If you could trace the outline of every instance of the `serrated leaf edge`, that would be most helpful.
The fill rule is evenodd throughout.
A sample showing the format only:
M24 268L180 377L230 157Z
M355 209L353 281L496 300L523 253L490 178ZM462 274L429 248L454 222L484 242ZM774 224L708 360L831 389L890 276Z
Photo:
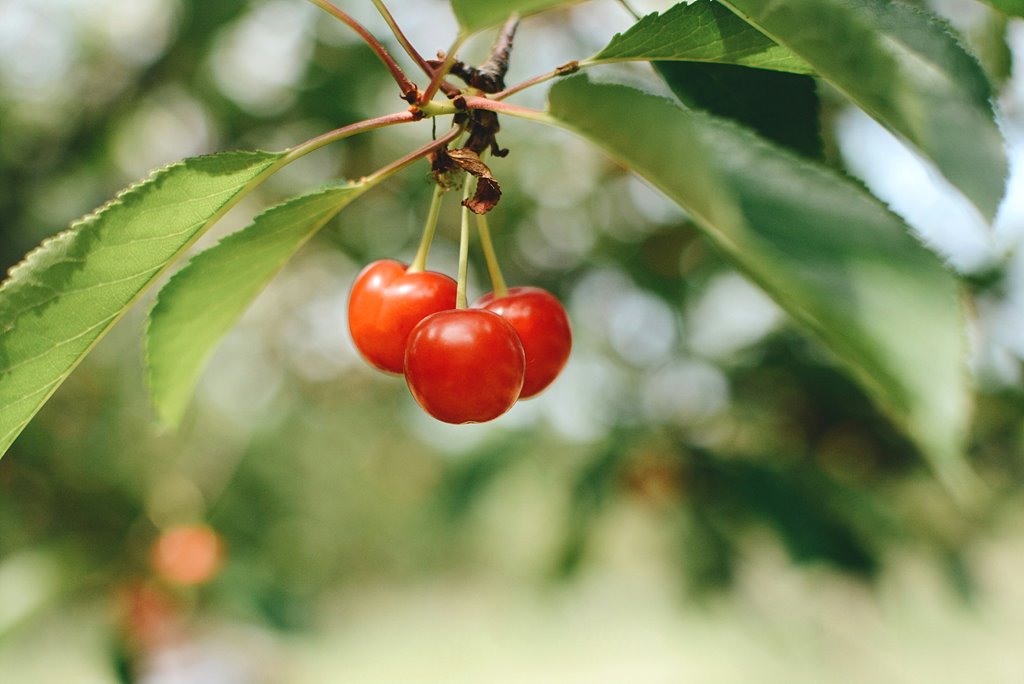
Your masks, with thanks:
M839 344L833 344L833 338L823 333L815 318L797 306L788 303L782 307L816 338L824 342L844 368L850 370L876 403L904 433L911 436L927 460L931 463L938 478L959 502L969 506L975 500L981 487L976 475L961 459L936 462L933 444L911 424L912 414L896 408L886 396L890 393L853 360L856 356ZM782 147L771 144L756 133L730 120L687 108L677 101L659 94L638 89L631 85L614 82L603 82L599 85L617 85L667 103L681 112L707 120L714 126L728 129L746 139L747 144L771 154L784 157L806 171L856 188L862 201L872 205L906 227L906 222L884 202L873 194L858 180L845 173L804 158ZM967 340L966 307L962 287L957 285L955 272L946 260L929 248L916 233L908 228L904 234L923 251L934 256L937 264L948 273L953 283L951 304L958 312L963 323L960 333L963 340ZM961 399L964 403L964 430L968 428L976 406L971 388L972 384L968 358L962 358L959 365L964 388L968 390ZM777 302L785 301L773 287L766 285L743 264L729 259L735 266L748 275ZM581 135L571 124L552 115L551 122L575 134ZM610 156L632 172L637 173L630 165L605 151ZM603 150L603 146L585 136L579 136ZM590 80L587 75L570 77ZM963 451L962 443L952 451ZM728 244L730 252L736 250L735 245ZM716 237L723 237L715 230ZM720 240L725 245L729 240Z
M176 284L188 277L189 269L210 259L213 251L225 244L229 245L235 241L244 239L251 228L281 212L297 204L340 190L362 190L354 196L345 196L348 201L341 202L331 214L323 219L297 246L295 252L283 261L262 287L266 287L294 255L346 206L364 192L368 191L374 184L357 181L352 181L342 184L338 183L325 186L311 192L289 198L260 212L244 227L222 238L216 243L191 257L185 265L171 276L161 289L147 315L144 334L145 346L144 358L146 369L146 382L153 405L161 421L170 428L180 424L183 414L177 411L171 416L158 400L154 382L154 363L151 357L151 330L155 318L177 295ZM206 366L217 348L216 342L205 353L200 363L201 368ZM242 314L230 324L235 324Z
M900 6L905 10L920 17L952 42L969 64L984 87L984 93L970 93L972 98L980 96L985 105L984 110L991 120L998 136L1004 136L997 122L992 86L979 60L966 46L950 23L941 17L924 9L900 2ZM871 116L905 144L924 155L939 174L945 177L945 172L939 168L938 162L925 153L906 134L887 124L882 116L860 98L853 95L848 88L825 75L816 73L817 77L829 83L846 98ZM743 10L733 5L732 0L716 0L735 14L780 45L787 44L771 32L765 30ZM946 177L952 186L988 220L994 219L963 190ZM1006 197L1006 184L1009 174L1009 169L1004 150L1003 186L1002 199ZM874 33L876 29L872 24L861 21L858 25L865 31ZM860 18L859 14L854 12L850 15ZM994 213L998 213L998 205L994 208Z
M96 208L71 222L67 228L45 239L25 254L20 261L8 268L5 278L0 284L0 294L17 281L20 274L43 254L56 244L64 241L76 234L92 227L107 211L116 206L123 205L125 196L154 183L174 169L181 167L186 167L195 162L216 158L224 159L230 156L281 156L277 153L258 151L237 150L198 156L176 161L154 169L145 177L135 181L121 189L112 197Z
M641 30L645 24L652 24L668 16L674 12L683 12L690 11L699 6L710 7L717 4L716 0L697 0L691 3L680 2L661 12L653 12L640 18L631 26L623 31L615 33L605 46L599 52L581 63L584 64L608 64L617 62L638 61L673 61L666 58L636 57L616 57L610 58L601 56L617 41L624 40L631 31ZM804 62L804 69L778 68L767 64L758 66L748 65L743 64L749 68L760 68L798 74L815 75L814 69L801 58L790 52L797 61ZM677 61L683 61L716 64L737 64L734 60L704 59L681 59ZM752 31L760 34L772 42L779 48L785 50L789 50L748 22L737 16L741 22L745 22Z
M177 254L154 273L147 282L121 310L99 324L108 330L124 316L159 276L175 262L185 250L228 211L246 191L246 186L250 189L260 182L273 170L273 162L283 157L283 153L256 151L231 151L199 156L173 162L153 170L147 176L124 187L111 198L92 211L71 222L68 228L44 240L29 252L17 263L8 269L5 279L0 284L0 297L7 290L22 282L22 274L31 272L32 267L54 247L98 223L104 213L116 206L123 205L126 196L156 182L176 168L187 167L193 163L214 158L225 159L229 157L264 156L268 158L269 165L229 200ZM36 394L47 394L29 416L0 437L0 459L5 454L19 434L23 431L42 407L105 335L105 330L93 342L69 367L52 381L31 394L18 400L22 401Z

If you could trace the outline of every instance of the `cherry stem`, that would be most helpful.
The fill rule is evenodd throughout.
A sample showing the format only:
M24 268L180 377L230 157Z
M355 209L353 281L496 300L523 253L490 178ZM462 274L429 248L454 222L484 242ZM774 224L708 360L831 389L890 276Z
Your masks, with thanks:
M465 206L465 202L470 198L473 179L467 174L464 186L463 197L463 204L461 212L461 223L456 305L456 309L464 309L468 308L467 292L469 244L470 237L469 216L470 210Z
M478 231L480 236L480 240L491 282L493 291L496 297L505 297L508 293L508 289L499 265L493 244L486 214L476 214Z
M536 85L546 82L555 78L571 74L576 72L586 64L575 60L562 65L547 73L541 74L509 87L490 96L492 100L502 100L521 91Z
M455 61L457 51L464 41L466 37L460 33L453 42L444 59L440 67L435 71L431 80L426 90L421 93L419 101L422 104L429 102L440 87Z
M416 85L409 80L400 67L387 50L369 31L353 18L328 0L309 0L314 4L343 22L359 35L377 55L387 68L400 89L402 98L411 103L417 102L419 91Z
M443 195L447 190L438 183L434 189L428 214L417 253L414 259L406 272L411 273L419 272L425 269L430 248L435 234Z
M494 294L498 297L508 296L508 289L499 264L494 247L487 217L485 213L476 215L477 224L481 245ZM486 149L480 156L481 161L486 154Z
M389 27L393 34L407 54L429 78L434 76L434 70L414 47L405 35L388 9L382 0L372 0L373 4Z

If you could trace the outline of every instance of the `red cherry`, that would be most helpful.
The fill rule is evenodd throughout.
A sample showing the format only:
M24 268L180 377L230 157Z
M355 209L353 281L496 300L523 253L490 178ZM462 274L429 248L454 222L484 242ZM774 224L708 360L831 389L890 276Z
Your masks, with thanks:
M200 584L208 581L216 575L224 560L225 551L223 543L217 532L204 525L180 525L162 533L153 544L150 554L150 562L156 573L171 583L186 585Z
M455 308L457 284L454 280L443 274L427 271L408 273L405 265L393 260L380 260L367 265L357 277L351 289L348 306L349 329L355 346L370 364L381 370L402 374L407 339L413 328L425 317L436 312Z
M444 422L457 424L489 421L506 412L518 399L523 382L525 363L523 347L513 327L499 315L482 309L453 309L431 315L421 321L410 335L405 360L405 372L408 385L415 399L430 415Z
M515 287L509 289L507 296L495 297L494 293L487 294L474 303L474 307L492 311L500 315L514 327L523 345L526 361L525 377L520 399L532 397L544 390L558 375L567 362L572 344L572 334L568 318L564 308L557 298L545 290L535 287Z

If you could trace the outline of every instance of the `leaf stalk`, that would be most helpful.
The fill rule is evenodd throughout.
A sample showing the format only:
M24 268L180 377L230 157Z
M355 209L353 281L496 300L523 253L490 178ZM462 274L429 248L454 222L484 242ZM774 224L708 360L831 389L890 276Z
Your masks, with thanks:
M286 156L276 163L283 166L316 150L329 144L359 133L396 124L412 122L423 118L423 114L418 110L404 110L347 125L320 135L286 150Z

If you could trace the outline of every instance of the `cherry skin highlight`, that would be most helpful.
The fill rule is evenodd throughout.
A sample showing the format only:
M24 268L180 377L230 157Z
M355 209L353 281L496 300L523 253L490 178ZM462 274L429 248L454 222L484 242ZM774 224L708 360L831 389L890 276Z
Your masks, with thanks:
M492 311L500 315L514 327L523 345L526 361L525 377L520 399L536 396L553 382L567 362L572 347L572 334L567 314L558 299L545 290L535 287L513 287L505 297L495 297L494 293L487 294L474 303L474 307Z
M428 315L455 307L457 284L452 278L436 272L424 271L409 273L406 266L394 260L380 260L367 265L357 277L351 289L348 306L348 320L350 333L356 347L367 362L380 370L402 374L407 339L415 326Z
M430 315L421 321L409 336L405 359L405 375L410 391L423 409L440 421L457 424L487 422L505 413L518 399L524 378L525 358L523 347L512 325L495 313L481 309L454 309Z

